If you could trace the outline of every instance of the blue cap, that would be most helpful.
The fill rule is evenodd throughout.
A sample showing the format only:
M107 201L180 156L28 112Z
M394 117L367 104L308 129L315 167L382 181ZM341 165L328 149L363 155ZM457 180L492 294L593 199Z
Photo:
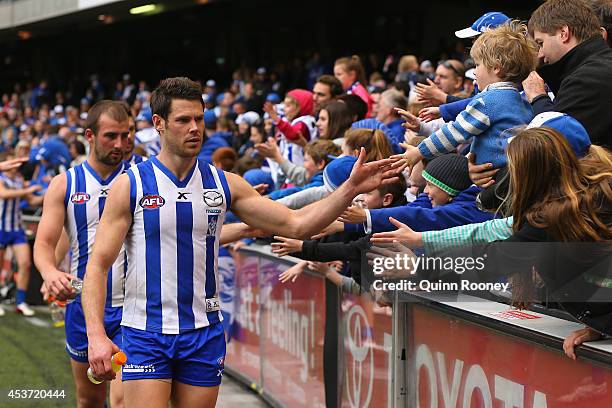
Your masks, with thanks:
M500 12L487 12L473 23L471 26L455 32L455 35L459 38L469 38L477 36L481 34L487 30L497 27L505 23L511 19L504 14Z
M580 158L586 155L591 145L590 138L587 131L579 121L569 115L559 112L545 112L536 116L526 128L545 127L549 127L557 131L566 138L578 158Z
M350 175L357 158L352 156L344 156L333 160L325 167L323 177L325 186L332 191L336 190L340 185L348 179Z
M213 128L216 126L217 118L215 114L213 109L206 109L204 112L204 119L205 127L208 128Z
M254 168L256 169L251 169L244 173L243 177L251 186L255 186L259 184L266 184L269 186L263 194L269 194L274 188L274 182L272 178L271 173L260 169Z
M273 93L269 93L266 98L266 101L277 104L281 102L281 100L280 96L276 93L272 92Z

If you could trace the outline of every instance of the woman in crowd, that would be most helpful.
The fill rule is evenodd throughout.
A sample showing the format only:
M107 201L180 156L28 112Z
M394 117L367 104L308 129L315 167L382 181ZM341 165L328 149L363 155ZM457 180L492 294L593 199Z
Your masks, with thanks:
M347 94L353 94L359 96L368 106L366 117L371 117L371 114L373 102L366 88L367 84L364 67L359 57L355 55L351 57L344 57L336 60L334 66L334 76L341 82L344 89Z
M352 121L351 113L345 103L337 101L332 101L323 106L319 113L319 117L316 123L318 131L319 138L332 140L341 147L345 131L350 128Z

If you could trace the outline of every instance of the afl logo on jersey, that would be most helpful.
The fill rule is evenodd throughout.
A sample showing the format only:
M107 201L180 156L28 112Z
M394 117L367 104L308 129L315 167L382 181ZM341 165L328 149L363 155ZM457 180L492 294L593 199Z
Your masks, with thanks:
M90 195L86 193L78 192L71 195L71 202L74 204L83 204L90 200Z
M203 197L205 204L211 207L217 207L223 204L223 198L222 194L215 190L210 190L203 193Z
M141 198L139 205L144 209L156 209L162 207L165 203L165 199L162 197L158 195L146 195Z

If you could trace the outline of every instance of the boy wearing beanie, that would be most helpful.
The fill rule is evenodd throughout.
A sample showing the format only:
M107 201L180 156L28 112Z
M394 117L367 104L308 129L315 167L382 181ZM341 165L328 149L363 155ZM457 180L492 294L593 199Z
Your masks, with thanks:
M452 201L454 197L471 186L472 182L469 176L467 158L457 154L448 154L436 158L429 162L422 174L427 183L424 191L428 196L431 202L432 207L435 207L447 204Z
M423 173L423 177L427 183L425 193L418 196L416 200L409 204L393 208L375 209L365 209L361 218L344 224L344 231L355 231L364 234L395 230L398 226L397 221L407 225L416 231L422 231L439 230L461 225L483 222L493 218L492 214L479 210L476 204L476 198L481 189L473 185L469 177L467 157L453 153L436 158L427 164Z
M415 147L409 147L405 153L396 157L402 159L404 166L410 166L424 158L431 160L438 155L453 152L460 144L471 142L470 151L475 154L477 164L492 163L495 169L501 167L506 163L503 141L509 136L506 131L511 128L529 123L533 116L533 112L529 103L521 97L517 86L536 68L537 56L535 45L527 36L527 26L513 22L485 32L476 40L471 50L471 55L476 63L475 74L478 85L483 91L468 104L464 111L459 114L454 122L446 123L438 130Z

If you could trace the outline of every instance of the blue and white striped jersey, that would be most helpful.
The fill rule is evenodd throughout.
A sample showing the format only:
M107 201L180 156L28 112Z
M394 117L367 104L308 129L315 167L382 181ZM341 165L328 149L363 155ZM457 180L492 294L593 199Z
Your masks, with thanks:
M125 301L122 325L152 332L175 334L207 326L222 320L218 295L219 288L218 263L219 239L226 212L230 207L231 198L224 172L199 159L184 180L179 181L155 156L146 161L131 167L127 173L130 178L130 204L133 215L133 223L126 239L126 248L128 256L128 270L126 278Z
M21 220L21 213L20 204L21 198L12 198L8 199L0 199L0 232L14 232L23 229L23 226ZM7 189L14 190L23 188L23 182L17 178L11 178L4 174L0 174L0 181Z
M126 164L128 168L132 166L140 163L148 159L143 157L137 154L132 154L132 156L129 161L125 161Z
M102 180L87 161L66 171L67 179L67 185L65 197L66 214L65 227L69 237L72 255L71 268L71 274L83 279L88 261L91 254L96 233L108 193L112 184L125 169L126 165L122 163L106 180ZM125 277L127 265L124 246L108 273L106 307L119 307L123 306Z

